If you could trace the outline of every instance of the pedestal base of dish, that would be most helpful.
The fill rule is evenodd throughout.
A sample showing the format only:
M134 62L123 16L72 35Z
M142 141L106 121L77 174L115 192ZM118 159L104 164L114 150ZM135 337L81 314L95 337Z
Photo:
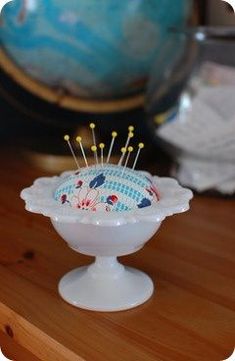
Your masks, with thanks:
M116 257L97 257L95 262L89 266L81 267L74 270L65 275L61 280L59 284L59 293L64 300L74 306L85 309L96 311L109 312L120 311L130 309L140 305L148 300L152 295L154 288L152 280L144 273L138 270L128 267L123 266L117 261Z

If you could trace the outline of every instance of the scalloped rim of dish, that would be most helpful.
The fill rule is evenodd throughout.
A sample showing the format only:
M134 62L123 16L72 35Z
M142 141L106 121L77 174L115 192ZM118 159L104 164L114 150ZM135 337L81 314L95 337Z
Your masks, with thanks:
M25 209L30 212L44 215L54 221L68 223L79 223L96 225L101 226L118 226L130 223L134 223L143 221L150 222L162 222L166 217L185 212L189 209L189 203L193 196L192 191L179 185L176 179L153 176L149 172L138 171L152 179L154 184L159 190L161 197L160 201L156 202L149 207L141 209L136 209L131 211L115 212L94 212L75 209L68 205L63 205L54 199L54 192L65 179L75 173L75 171L67 171L58 176L39 178L35 180L32 186L23 190L20 195L26 204Z

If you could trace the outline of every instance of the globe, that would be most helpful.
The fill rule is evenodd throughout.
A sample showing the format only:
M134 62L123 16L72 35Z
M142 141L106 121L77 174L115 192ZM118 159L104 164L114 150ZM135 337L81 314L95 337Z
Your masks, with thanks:
M161 62L158 72L164 72L168 66L168 59L171 63L177 53L177 42L169 41L170 36L169 27L184 27L190 13L192 4L190 0L133 0L129 1L103 0L14 0L5 6L1 16L0 29L0 37L1 45L7 55L25 74L53 89L62 89L71 95L85 98L112 99L140 93L145 86L149 70L156 57L160 57L166 46L168 46L167 59Z

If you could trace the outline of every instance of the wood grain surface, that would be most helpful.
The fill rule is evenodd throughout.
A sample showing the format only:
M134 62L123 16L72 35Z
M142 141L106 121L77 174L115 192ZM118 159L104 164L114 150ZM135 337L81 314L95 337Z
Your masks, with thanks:
M142 306L129 311L114 313L95 313L75 308L65 303L59 296L57 290L58 281L68 271L78 266L90 263L92 259L70 250L54 231L48 219L41 216L28 213L24 210L24 202L18 197L21 189L31 184L36 177L46 175L31 167L14 151L14 156L1 150L0 187L1 196L0 211L0 344L6 348L6 353L18 361L26 354L24 361L188 361L222 361L231 354L235 345L235 264L234 260L235 248L235 201L231 199L214 198L196 196L192 203L190 212L170 218L164 222L160 231L147 245L144 249L130 256L120 258L123 263L143 270L151 276L155 284L156 289L152 298Z

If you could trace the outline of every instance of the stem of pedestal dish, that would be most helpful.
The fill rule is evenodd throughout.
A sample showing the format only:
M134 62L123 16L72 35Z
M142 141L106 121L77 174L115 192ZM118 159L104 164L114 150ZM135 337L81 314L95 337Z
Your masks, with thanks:
M97 278L100 277L106 277L110 278L115 277L119 277L122 273L124 270L124 266L119 263L117 259L117 257L107 257L99 256L95 258L95 262L90 266L89 267L89 271L92 275L92 276Z
M100 268L107 268L109 269L117 266L119 263L117 259L117 257L109 257L99 256L95 258L95 265Z

